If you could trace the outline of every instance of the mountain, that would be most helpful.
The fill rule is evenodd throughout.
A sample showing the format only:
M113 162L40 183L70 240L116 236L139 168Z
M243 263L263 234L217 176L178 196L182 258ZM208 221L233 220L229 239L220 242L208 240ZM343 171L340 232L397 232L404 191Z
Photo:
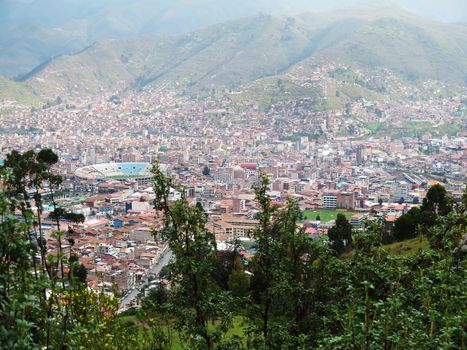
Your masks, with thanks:
M382 15L369 18L339 15L322 16L309 14L286 18L264 15L227 22L190 33L173 36L147 35L136 38L101 41L77 54L62 56L52 60L32 73L26 81L38 94L49 97L123 91L130 88L138 88L149 84L176 83L196 89L219 87L233 88L263 77L272 76L285 72L301 61L312 58L324 62L341 62L355 67L391 70L405 79L416 80L432 79L460 84L465 83L467 68L467 24L445 24L420 20L406 15L391 14L390 18Z
M110 39L132 37L148 33L157 33L167 35L174 35L195 30L232 19L254 15L260 12L285 13L290 11L290 2L279 0L239 0L235 1L223 0L98 0L59 0L2 0L0 4L0 32L4 33L0 38L0 73L11 78L20 77L44 62L59 55L75 53L91 45L95 42ZM298 8L304 9L305 0L292 0Z
M195 0L70 0L1 0L0 6L0 74L10 78L22 76L40 64L59 55L71 54L84 49L97 41L131 37L149 33L172 35L193 31L211 25L238 18L251 16L261 13L276 15L291 15L308 11L319 12L339 9L342 13L347 13L351 10L363 13L370 7L375 8L395 5L413 13L429 18L445 21L467 21L467 3L463 0L446 0L442 2L434 0L303 0Z
M322 50L318 55L328 59L336 57L341 61L361 67L385 67L409 79L433 79L442 81L462 83L467 80L467 25L457 24L428 24L416 23L396 18L381 18L358 29L347 38Z
M32 106L40 104L41 98L34 93L30 87L23 83L15 82L0 76L0 105L15 104L17 105Z

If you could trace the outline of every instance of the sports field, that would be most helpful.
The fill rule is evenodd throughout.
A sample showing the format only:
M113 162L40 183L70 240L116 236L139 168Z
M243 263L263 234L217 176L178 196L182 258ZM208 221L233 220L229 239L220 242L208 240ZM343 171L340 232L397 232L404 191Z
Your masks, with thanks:
M317 216L319 216L321 222L327 222L332 221L336 219L338 213L344 214L349 220L352 215L357 214L357 212L343 210L339 210L319 209L320 210L316 210L304 211L303 216L304 214L304 220L315 221Z

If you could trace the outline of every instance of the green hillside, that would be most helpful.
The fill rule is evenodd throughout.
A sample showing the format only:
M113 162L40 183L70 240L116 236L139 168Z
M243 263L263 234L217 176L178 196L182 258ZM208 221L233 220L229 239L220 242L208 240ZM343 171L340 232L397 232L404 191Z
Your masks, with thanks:
M361 67L382 67L390 69L404 77L412 80L429 79L461 83L467 78L465 74L467 70L467 25L429 25L429 23L412 23L398 18L382 18L361 27L344 40L321 51L317 56L327 59L335 58L349 64Z
M308 16L281 18L261 15L254 17L228 22L191 33L175 36L148 35L132 39L103 41L75 55L63 56L51 61L29 77L28 82L38 94L48 97L87 94L99 92L120 92L126 89L153 84L177 84L178 88L200 89L209 88L236 88L261 78L281 75L299 63L313 59L323 62L343 62L356 67L389 69L405 79L416 80L433 79L462 84L467 70L466 48L467 25L453 25L414 21L411 17L371 18L332 16L328 18ZM292 94L306 95L310 92L292 87ZM365 95L367 91L351 91L348 95Z
M25 84L12 81L0 76L0 103L2 102L6 103L10 102L17 105L21 105L30 106L37 105L42 101L32 90L32 89Z

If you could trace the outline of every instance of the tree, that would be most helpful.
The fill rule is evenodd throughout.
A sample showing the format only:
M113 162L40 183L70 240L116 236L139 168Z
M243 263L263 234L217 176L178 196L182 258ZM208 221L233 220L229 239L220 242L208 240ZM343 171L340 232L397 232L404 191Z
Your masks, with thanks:
M431 187L428 191L426 196L423 200L422 206L422 210L433 213L437 215L445 215L449 213L452 209L452 201L447 194L446 190L441 184L436 184Z
M340 264L325 264L326 273L332 275L337 284L326 282L320 284L334 304L324 308L322 315L328 317L322 331L317 336L319 349L349 349L349 344L356 349L398 349L415 347L423 349L434 348L462 348L465 341L465 331L464 326L465 312L458 309L466 295L466 291L462 286L465 282L465 268L456 268L456 262L450 249L430 248L411 257L395 257L388 255L378 243L381 228L373 226L363 232L357 233L355 239L355 251L349 259L343 259ZM464 211L453 217L443 217L444 223L434 226L430 229L452 239L444 242L451 247L455 233L465 229L466 217ZM335 289L341 293L333 295L329 292ZM345 285L345 292L340 288Z
M87 271L86 267L82 264L79 264L73 268L72 269L72 274L75 279L80 283L81 283L85 284L87 279Z
M333 248L338 254L342 254L342 253L350 248L352 243L352 226L347 219L344 214L338 212L335 224L332 228L328 230L328 236L330 241Z
M205 212L202 204L200 204L202 203L197 201L196 204L196 208L197 206L198 210L204 213Z
M206 228L207 217L204 212L196 206L190 206L184 197L169 204L170 189L178 187L174 180L165 176L160 169L157 161L152 166L153 184L156 196L155 203L155 209L163 212L164 218L164 226L161 233L168 243L175 258L169 265L169 278L172 284L170 298L173 315L177 320L177 327L191 347L197 349L212 349L222 342L222 335L227 329L227 325L231 323L230 309L232 300L229 293L219 289L213 276L216 268L216 243L214 234ZM221 321L217 326L207 326L215 320Z
M321 221L320 215L317 215L315 220L317 221Z
M383 199L382 198L378 198L378 204L381 206L383 203Z
M309 309L309 258L311 254L311 244L303 228L299 228L298 223L302 214L295 201L289 199L285 208L281 209L272 204L271 198L267 194L269 180L265 174L261 174L259 185L255 187L256 199L261 208L259 219L260 224L253 234L256 244L257 251L252 261L250 269L252 273L251 285L252 300L256 303L250 306L248 313L249 322L253 338L249 348L286 349L299 348L304 339L301 335L304 329L307 329L306 320Z
M62 250L61 239L66 233L60 230L60 219L68 215L80 222L81 217L71 215L63 210L58 210L53 197L61 182L61 177L52 173L51 168L59 158L51 151L46 149L39 152L29 151L21 153L14 151L7 155L4 166L0 168L0 181L3 185L0 191L0 320L0 343L2 348L41 349L56 349L79 348L95 349L104 348L115 349L119 348L116 338L122 335L118 321L114 318L117 302L97 293L88 291L85 283L85 269L78 264L76 257L67 258ZM47 183L51 193L50 197L56 209L53 216L57 223L58 230L49 236L57 239L59 249L53 254L47 254L46 243L42 229L41 220L43 205L41 193ZM136 337L125 330L126 340L130 347ZM21 213L21 221L11 214L15 212ZM66 267L70 267L68 274ZM73 240L69 238L70 245Z
M237 256L234 263L234 266L229 276L228 281L228 287L234 297L242 298L246 297L249 290L250 283L250 279L247 275L242 265L241 260L239 256Z
M210 174L210 168L208 166L204 166L202 173L204 176L209 176Z
M253 232L253 236L256 242L257 250L252 262L252 271L253 275L251 283L252 289L252 295L257 306L254 306L250 312L250 318L252 323L253 332L256 336L261 335L261 340L267 347L271 345L272 339L271 334L271 316L274 293L274 285L279 282L275 280L275 276L281 276L275 272L280 269L278 264L279 254L277 254L278 246L278 235L277 224L272 221L272 216L277 212L277 206L272 205L271 198L266 194L269 184L269 180L265 174L260 174L260 184L254 188L257 201L261 208L259 215L259 227Z
M418 233L418 225L422 224L423 220L422 217L423 213L419 207L413 207L406 213L400 216L394 223L394 230L393 228L394 238L398 241L400 241L415 237Z

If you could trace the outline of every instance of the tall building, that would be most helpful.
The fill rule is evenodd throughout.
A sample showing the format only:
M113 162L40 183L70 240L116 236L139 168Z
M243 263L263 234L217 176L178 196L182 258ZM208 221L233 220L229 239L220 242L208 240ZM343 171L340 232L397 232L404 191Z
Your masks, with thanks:
M358 146L356 150L356 165L360 165L363 164L364 155L363 154L363 146Z
M327 190L329 191L325 191L323 195L323 207L326 209L336 209L337 207L337 197L338 191L336 190Z
M337 200L336 204L337 208L343 209L354 210L356 206L356 194L357 193L353 192L342 191L337 194Z
M396 183L394 191L393 201L396 202L402 201L403 202L407 201L409 194L410 186L407 182L403 181L400 181Z

